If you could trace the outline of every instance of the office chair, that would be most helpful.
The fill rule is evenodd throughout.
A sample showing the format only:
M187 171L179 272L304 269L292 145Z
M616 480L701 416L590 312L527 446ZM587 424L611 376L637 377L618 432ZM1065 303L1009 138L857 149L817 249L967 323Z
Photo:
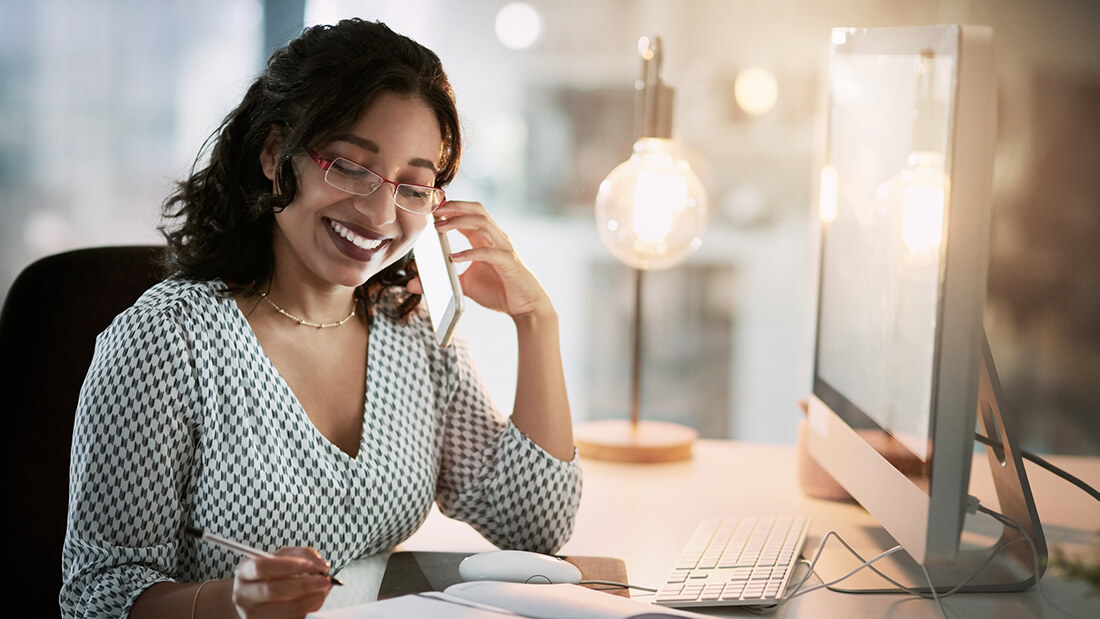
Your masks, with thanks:
M25 610L19 616L60 617L58 598L61 584L61 556L67 516L70 447L77 399L94 350L95 338L119 312L130 306L146 289L162 279L160 263L165 248L156 246L117 246L73 250L42 258L26 267L13 282L0 313L0 393L8 438L5 454L5 475L10 476L7 520L10 524L3 545L14 550L5 554L18 565L18 583L13 583L6 607Z

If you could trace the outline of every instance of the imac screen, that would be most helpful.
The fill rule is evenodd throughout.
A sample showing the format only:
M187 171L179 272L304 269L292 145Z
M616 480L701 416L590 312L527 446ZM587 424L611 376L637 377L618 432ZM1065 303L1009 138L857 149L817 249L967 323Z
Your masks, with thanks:
M879 439L869 441L885 454L903 452L926 464L930 461L933 395L943 267L942 249L945 215L948 122L955 58L912 54L835 53L831 61L828 159L822 173L821 215L823 227L814 392L836 413L865 436L878 433Z

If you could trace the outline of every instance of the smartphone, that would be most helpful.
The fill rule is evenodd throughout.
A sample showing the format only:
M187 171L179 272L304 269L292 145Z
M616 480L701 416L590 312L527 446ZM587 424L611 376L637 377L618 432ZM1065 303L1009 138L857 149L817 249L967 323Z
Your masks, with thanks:
M425 301L433 327L437 344L443 348L450 344L457 322L464 309L464 298L456 267L450 257L451 249L446 234L437 231L430 218L427 227L418 238L414 247L414 256Z

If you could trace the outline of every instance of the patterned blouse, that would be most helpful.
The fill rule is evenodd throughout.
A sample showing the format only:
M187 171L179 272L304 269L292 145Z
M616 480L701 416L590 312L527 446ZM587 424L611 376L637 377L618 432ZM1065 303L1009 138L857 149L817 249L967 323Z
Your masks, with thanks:
M260 346L243 314L220 282L165 281L153 287L98 336L95 353L80 395L72 444L69 516L63 554L62 613L68 617L124 617L142 590L159 581L191 582L231 576L240 556L182 534L189 525L271 551L283 546L313 546L337 569L351 560L392 548L420 527L435 500L444 514L467 522L496 546L552 553L570 537L581 490L581 472L576 458L566 463L544 452L501 415L481 382L466 341L458 339L445 350L435 345L429 323L418 314L406 324L377 315L370 329L364 419L359 453L354 459L331 443L315 427Z

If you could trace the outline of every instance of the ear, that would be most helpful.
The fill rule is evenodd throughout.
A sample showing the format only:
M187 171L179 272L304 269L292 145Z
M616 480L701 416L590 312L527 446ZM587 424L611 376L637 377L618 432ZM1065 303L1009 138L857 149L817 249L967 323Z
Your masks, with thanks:
M272 126L265 142L264 148L260 155L260 161L264 175L270 180L274 182L276 178L277 166L281 153L284 140L284 136L280 127Z

